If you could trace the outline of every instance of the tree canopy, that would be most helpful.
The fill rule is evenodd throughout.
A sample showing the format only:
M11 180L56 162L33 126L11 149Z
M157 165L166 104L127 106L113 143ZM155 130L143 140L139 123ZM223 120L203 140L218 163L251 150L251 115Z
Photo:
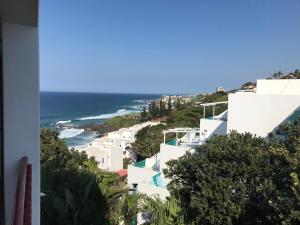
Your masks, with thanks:
M169 167L165 172L166 176L172 180L167 187L180 202L181 207L184 211L186 223L207 224L296 224L300 224L300 186L299 182L300 162L300 132L299 121L295 121L292 125L281 127L278 132L283 136L279 138L274 136L267 141L249 134L239 134L235 132L224 136L215 136L202 145L192 154L187 154L179 159L168 162Z
M167 126L163 124L158 124L160 125L152 126L148 126L140 130L136 135L136 140L133 144L132 142L132 147L134 151L137 155L139 159L143 159L146 158L151 157L158 152L160 148L160 144L163 142L163 138L162 131L168 128L167 127Z
M121 178L116 174L103 171L98 168L96 161L92 158L88 159L87 155L74 150L69 150L64 141L58 138L58 132L44 129L41 129L41 190L44 195L41 199L41 223L44 225L84 225L111 224L113 210L116 206L120 197L127 191Z

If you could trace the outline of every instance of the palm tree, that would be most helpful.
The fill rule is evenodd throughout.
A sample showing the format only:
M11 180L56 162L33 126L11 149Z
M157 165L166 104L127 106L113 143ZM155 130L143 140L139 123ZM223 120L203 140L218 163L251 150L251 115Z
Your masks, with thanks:
M100 191L105 200L108 207L108 209L106 217L110 220L112 224L119 224L120 213L118 210L119 205L121 200L122 199L127 195L129 190L126 187L125 183L121 180L120 176L115 173L112 173L100 170L97 166L98 165L92 161L94 160L90 160L85 163L86 168L97 177L97 179Z
M114 201L119 198L128 191L128 190L129 189L125 188L125 184L122 180L120 176L118 174L105 171L101 170L97 167L97 164L93 162L94 161L90 159L90 160L85 162L86 169L97 177L97 179L99 186L100 190L102 194L108 202L113 201Z
M128 192L120 198L115 205L113 212L113 213L110 218L110 221L112 224L119 225L120 223L126 225L136 225L137 223L137 216L139 212L141 212L142 206L141 208L141 203L144 197L144 195L137 193L133 193L131 194Z
M96 176L87 171L71 169L63 169L54 172L48 168L42 167L42 174L47 177L48 182L42 182L42 191L47 195L42 198L42 223L46 225L48 224L67 225L79 225L84 223L87 224L106 224L105 214L108 208L106 201L99 189Z
M280 71L276 72L272 75L273 80L274 79L278 79L284 74Z
M142 205L143 211L144 212L149 215L150 225L184 225L184 218L180 207L178 201L173 197L167 200L163 201L158 197L156 196L154 197L144 197L144 200Z

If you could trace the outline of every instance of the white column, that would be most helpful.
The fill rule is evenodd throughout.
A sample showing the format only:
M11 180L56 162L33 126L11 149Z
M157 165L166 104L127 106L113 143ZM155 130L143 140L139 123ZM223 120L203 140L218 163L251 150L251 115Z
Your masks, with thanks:
M26 26L9 23L3 23L2 29L3 39L3 99L4 113L3 118L4 122L3 126L4 132L4 163L5 195L5 210L6 225L11 225L12 212L14 201L17 179L19 171L19 161L23 156L27 156L32 166L32 224L36 225L40 225L40 138L39 91L38 41L38 29L35 27Z

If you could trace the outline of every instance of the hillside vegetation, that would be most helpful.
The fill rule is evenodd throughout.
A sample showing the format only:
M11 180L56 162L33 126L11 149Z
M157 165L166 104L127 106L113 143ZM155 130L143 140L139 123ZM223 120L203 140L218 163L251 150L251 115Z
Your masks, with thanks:
M142 129L138 132L136 136L136 141L132 145L133 150L137 155L139 159L143 159L149 157L151 157L159 151L160 145L163 141L163 135L162 131L170 128L179 127L193 127L191 128L199 127L200 120L203 116L203 107L199 105L199 102L203 103L214 102L227 101L228 95L226 92L217 92L212 94L199 95L195 98L193 102L184 104L177 104L175 108L169 111L167 117L166 121L161 125L146 127ZM217 105L215 113L218 114L226 110L228 105ZM160 108L156 108L156 115L150 115L149 117L153 119L161 115ZM213 112L211 107L206 107L206 117L211 116ZM172 136L168 136L167 139L173 138ZM162 109L165 110L165 108Z
M121 116L117 116L109 119L103 124L90 124L82 126L80 127L83 128L87 131L94 131L100 134L101 137L109 132L115 131L121 128L127 128L137 124L141 122L141 120L139 114L128 114L130 115Z

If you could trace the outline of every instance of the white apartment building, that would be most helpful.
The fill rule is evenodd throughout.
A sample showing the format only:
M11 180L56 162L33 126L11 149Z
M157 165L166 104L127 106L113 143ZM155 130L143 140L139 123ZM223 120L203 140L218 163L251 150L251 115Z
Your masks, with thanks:
M219 115L208 118L204 118L200 120L200 128L175 128L163 132L165 142L160 145L160 152L154 156L136 164L128 166L128 184L137 183L140 192L150 195L158 195L163 199L169 195L166 186L169 181L163 176L163 169L167 168L166 162L172 159L176 159L182 156L187 152L193 152L195 148L205 142L206 140L214 135L224 135L234 130L240 133L249 132L258 136L265 137L283 122L291 121L300 116L300 80L258 80L256 92L238 92L229 94L228 102L217 102L202 104L204 112L206 107L213 107L213 112L216 105L221 104L228 104L228 109ZM169 133L175 133L176 138L166 143L166 135Z
M157 125L161 122L152 122L148 121L148 122L141 123L128 128L122 128L116 131L108 133L107 136L100 138L96 139L88 146L78 149L78 150L82 152L86 152L89 157L94 157L98 164L98 168L111 171L117 171L123 168L123 159L128 158L135 159L134 155L130 148L131 144L135 141L135 136L138 131L145 127L150 126Z

